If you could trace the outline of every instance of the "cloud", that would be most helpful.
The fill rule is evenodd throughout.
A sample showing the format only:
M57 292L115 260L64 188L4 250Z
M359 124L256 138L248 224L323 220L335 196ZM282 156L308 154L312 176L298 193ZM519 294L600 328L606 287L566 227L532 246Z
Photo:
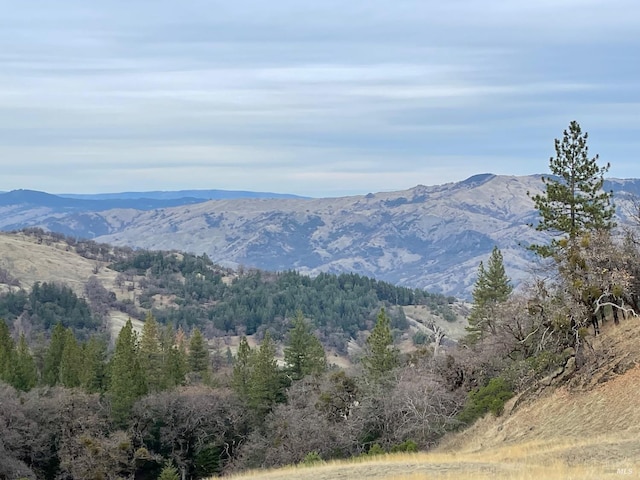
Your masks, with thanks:
M634 59L639 46L640 7L629 0L571 0L519 2L457 0L448 2L398 0L279 2L238 1L234 2L84 2L67 0L7 6L0 20L0 163L15 174L4 175L0 189L33 188L59 192L140 189L135 182L153 188L225 188L274 190L316 195L408 188L417 183L440 183L480 172L527 174L545 171L555 138L575 118L592 134L593 149L612 162L618 176L640 176L640 168L630 161L640 129L636 116L640 93L640 67Z

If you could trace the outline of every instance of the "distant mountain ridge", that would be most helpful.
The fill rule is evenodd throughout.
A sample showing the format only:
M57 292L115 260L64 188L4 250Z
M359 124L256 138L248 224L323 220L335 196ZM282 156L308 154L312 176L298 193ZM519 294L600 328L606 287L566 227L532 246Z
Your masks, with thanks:
M89 194L58 194L59 197L89 200L111 200L115 199L124 200L144 199L163 200L196 199L204 200L225 199L250 198L308 198L292 194L265 192L243 191L211 189L207 190L154 191L134 192L109 193Z
M193 197L181 197L173 199L159 199L144 197L128 199L124 198L98 199L66 197L33 190L15 190L0 194L0 206L4 207L20 205L58 209L69 209L87 211L103 211L118 208L132 208L142 210L147 210L198 203L207 200Z
M353 272L398 284L469 298L480 260L485 260L495 245L502 249L508 274L517 282L529 276L531 254L525 249L527 245L546 241L545 236L528 225L537 223L538 215L527 192L533 195L544 190L540 175L518 177L480 174L459 182L433 186L420 185L407 190L337 198L252 198L213 200L179 206L153 209L117 208L106 210L81 210L69 211L27 207L0 207L0 229L35 226L78 237L93 238L102 242L156 249L175 249L208 254L214 262L231 266L246 265L268 270L298 270L307 274ZM640 179L608 179L604 188L614 190L619 225L627 224L634 209L633 200L640 195Z

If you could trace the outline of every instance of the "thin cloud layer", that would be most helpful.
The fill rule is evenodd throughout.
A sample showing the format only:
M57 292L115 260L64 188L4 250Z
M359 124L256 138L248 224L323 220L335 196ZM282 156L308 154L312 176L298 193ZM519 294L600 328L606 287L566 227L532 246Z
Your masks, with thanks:
M274 191L319 196L365 193L459 180L476 173L527 174L545 172L555 139L574 118L589 132L591 152L612 163L611 176L640 178L640 162L635 161L639 135L640 68L634 57L640 46L640 7L633 1L477 2L386 1L260 2L87 2L66 1L7 5L0 21L0 153L4 173L0 189L30 188L54 192L88 192L212 188Z

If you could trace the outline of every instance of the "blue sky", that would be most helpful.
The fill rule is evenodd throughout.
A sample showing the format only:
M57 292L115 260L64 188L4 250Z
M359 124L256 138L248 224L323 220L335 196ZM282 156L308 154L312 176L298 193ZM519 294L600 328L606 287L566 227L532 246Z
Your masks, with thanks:
M457 181L480 172L521 175L546 172L554 141L575 118L590 135L590 152L611 163L610 177L640 177L640 4L633 0L479 1L381 0L167 1L59 1L5 2L0 19L0 191L21 188L73 193L212 188L283 192L314 196L331 196L393 190Z

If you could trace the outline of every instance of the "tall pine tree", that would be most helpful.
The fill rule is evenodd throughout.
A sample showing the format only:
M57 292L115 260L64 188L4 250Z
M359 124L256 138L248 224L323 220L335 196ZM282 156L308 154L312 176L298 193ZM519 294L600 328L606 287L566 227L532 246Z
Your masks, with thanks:
M603 192L604 176L611 165L598 166L599 155L589 158L587 142L588 134L582 131L580 125L575 121L571 121L568 130L563 131L563 138L555 140L556 157L551 157L549 166L552 176L543 177L545 192L532 197L541 218L535 229L548 232L554 237L550 245L544 246L535 245L531 248L542 256L552 256L562 244L562 239L566 239L571 244L584 233L595 230L608 230L612 228L615 209L612 202L612 192Z
M561 139L555 139L556 156L550 159L550 171L555 176L543 178L546 189L545 194L532 196L540 215L540 221L536 228L551 234L553 238L549 245L533 245L531 249L541 256L553 259L564 282L563 291L569 294L573 302L584 309L584 313L572 322L564 325L562 329L572 330L572 338L579 344L579 329L585 324L592 321L597 332L596 301L605 292L600 278L604 272L594 272L589 269L590 244L595 232L602 238L608 238L614 225L613 218L615 210L612 200L612 192L603 191L604 177L610 165L598 166L598 155L589 158L587 143L588 133L583 133L578 123L573 120Z
M81 387L88 392L92 393L103 392L106 387L106 367L105 362L107 347L106 343L93 334L83 346L84 354L84 363L80 377Z
M245 336L241 336L239 345L234 364L232 380L232 387L238 396L244 401L248 401L249 397L250 384L251 380L251 373L253 365L252 360L252 351Z
M14 357L15 361L11 383L17 390L28 391L36 385L38 381L38 374L35 362L31 354L24 335L22 334L19 340Z
M141 370L146 382L146 390L149 392L157 392L165 388L165 378L163 353L161 349L158 324L152 314L148 313L145 319L139 346L139 354Z
M362 360L364 366L369 377L374 380L381 380L392 370L399 365L399 350L393 346L393 338L390 325L390 319L386 313L385 309L382 307L377 317L376 324L366 341L367 347L366 354Z
M125 424L133 405L137 399L146 393L146 383L141 370L138 354L137 336L129 319L118 335L109 370L109 387L108 392L111 403L112 415L117 424Z
M196 373L204 383L209 383L211 380L211 373L209 351L207 343L199 329L195 328L192 333L189 343L188 362L190 371Z
M46 385L53 386L59 382L60 372L60 366L64 349L68 334L62 323L57 323L53 330L49 345L45 354L44 363L43 380Z
M0 380L9 383L13 374L15 348L15 344L10 334L9 328L3 319L0 319Z
M280 391L280 384L279 371L275 357L276 351L276 347L268 332L267 332L260 346L255 354L251 356L252 364L248 394L249 400L249 405L258 416L261 417L268 413L278 398Z
M79 387L81 384L82 371L87 367L84 361L84 353L82 347L78 343L71 329L67 329L65 341L60 363L59 374L59 381L64 387L71 388Z
M496 328L495 307L507 300L513 289L511 282L505 271L502 253L498 248L494 247L487 264L486 270L482 261L479 265L477 280L472 294L474 301L468 320L470 326L466 329L470 332L469 340L473 342L488 332L495 334Z
M313 334L309 325L304 319L302 311L298 310L293 320L287 344L284 350L284 360L291 375L294 380L298 380L308 375L321 373L326 370L326 358L324 350L321 343Z
M188 371L187 353L186 353L184 332L180 328L175 334L172 327L168 324L161 333L161 348L163 353L164 363L164 383L167 388L172 388L184 384L186 375Z

